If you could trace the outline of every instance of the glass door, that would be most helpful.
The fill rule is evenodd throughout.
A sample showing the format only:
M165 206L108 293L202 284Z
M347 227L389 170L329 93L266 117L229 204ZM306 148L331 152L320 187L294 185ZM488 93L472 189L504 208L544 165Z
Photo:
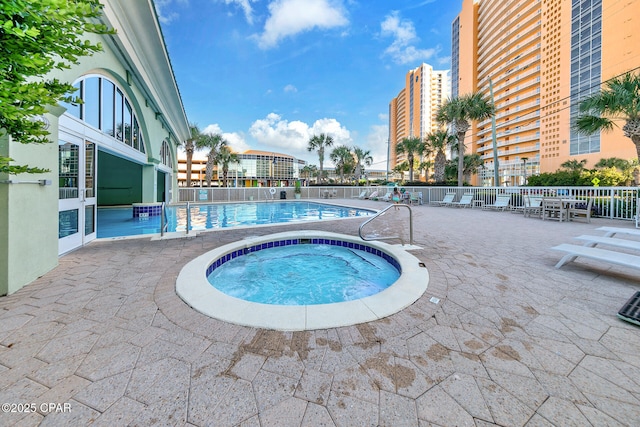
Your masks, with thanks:
M96 176L96 147L94 143L87 141L68 142L60 139L59 146L59 255L81 246L96 238L96 190L95 186Z

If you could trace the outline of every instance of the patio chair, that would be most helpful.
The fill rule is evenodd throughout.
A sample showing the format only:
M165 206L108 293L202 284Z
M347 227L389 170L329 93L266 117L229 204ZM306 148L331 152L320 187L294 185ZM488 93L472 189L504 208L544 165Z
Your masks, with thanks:
M528 200L527 204L524 209L524 217L531 217L532 214L540 218L542 213L542 197L534 197L526 196Z
M585 221L590 224L590 219L593 200L591 197L586 204L577 204L573 206L568 209L568 219L573 220L581 218L586 220Z
M447 206L454 207L463 207L461 208L471 207L472 205L474 195L471 193L466 193L468 194L464 194L458 202L452 202Z
M353 198L357 198L361 200L366 199L367 197L367 190L363 190L358 196L353 196Z
M557 220L560 222L567 219L567 210L563 204L562 199L558 198L543 198L542 203L542 220L548 219Z
M411 192L410 194L409 203L410 205L417 204L421 205L423 204L422 193L423 192Z
M503 211L507 208L509 207L511 196L509 195L498 195L496 198L495 202L492 204L485 204L483 207L484 210L498 210Z
M379 192L376 190L374 191L366 197L366 199L373 200L377 200Z
M454 201L456 193L446 193L442 201L432 201L431 200L430 205L439 206L448 206Z

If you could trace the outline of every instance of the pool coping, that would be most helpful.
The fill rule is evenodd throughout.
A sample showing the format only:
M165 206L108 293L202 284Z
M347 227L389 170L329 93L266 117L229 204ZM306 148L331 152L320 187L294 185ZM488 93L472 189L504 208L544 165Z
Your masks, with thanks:
M224 321L244 326L287 331L315 330L346 326L378 320L398 312L412 304L423 295L429 284L429 273L422 263L402 247L377 241L365 241L357 237L342 234L308 230L303 230L252 237L225 245L199 256L184 266L180 272L176 281L176 292L187 304L200 313ZM210 264L227 254L240 249L271 241L295 238L311 238L333 239L362 244L376 248L387 253L398 261L402 271L399 279L382 292L362 299L338 303L296 306L271 305L246 301L224 294L212 286L207 280L206 271Z

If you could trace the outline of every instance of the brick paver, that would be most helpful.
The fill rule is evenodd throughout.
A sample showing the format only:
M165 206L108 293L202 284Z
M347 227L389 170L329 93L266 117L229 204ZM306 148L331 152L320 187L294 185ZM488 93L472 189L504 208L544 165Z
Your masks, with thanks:
M41 425L350 426L449 426L640 425L640 328L617 319L616 312L640 286L639 271L580 259L559 269L553 268L561 255L548 249L581 234L600 234L594 228L605 225L633 227L630 223L594 218L591 224L542 221L506 212L414 206L414 237L421 250L412 251L429 269L430 283L424 296L403 311L379 321L335 329L295 332L263 330L224 323L193 311L174 293L175 279L185 263L212 248L250 236L297 229L316 229L355 235L362 219L216 231L189 238L155 241L140 239L97 241L60 259L60 266L14 294L0 299L0 403L36 404L36 413L0 413L0 425ZM381 234L406 233L405 211L391 212L373 228ZM349 204L382 208L383 202L347 200Z

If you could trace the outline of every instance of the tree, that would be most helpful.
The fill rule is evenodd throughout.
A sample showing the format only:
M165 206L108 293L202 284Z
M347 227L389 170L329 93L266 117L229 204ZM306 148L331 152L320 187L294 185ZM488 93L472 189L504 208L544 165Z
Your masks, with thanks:
M191 187L192 161L193 156L196 146L198 140L203 136L200 131L198 125L192 122L189 127L190 129L190 138L185 141L183 145L186 153L186 186Z
M317 167L316 165L305 165L301 170L301 172L306 179L308 179L314 176L317 176L318 172Z
M472 153L474 154L465 155L463 165L464 163L463 174L468 180L472 174L476 174L478 169L483 165L483 161L480 155L476 153Z
M61 101L80 102L70 95L76 90L71 84L54 79L45 80L45 76L54 69L64 69L77 62L79 57L86 56L102 50L100 43L93 44L82 38L86 33L111 34L116 33L98 22L103 7L98 0L52 1L14 0L2 2L0 9L0 138L8 135L14 140L21 143L49 143L48 132L44 121L39 119L48 109ZM24 165L10 165L12 159L0 156L0 173L18 174L23 173L40 173L46 170Z
M355 158L356 163L356 167L354 173L357 182L365 171L365 165L370 166L373 162L373 158L371 155L369 150L365 150L358 147L353 147L353 154Z
M446 149L455 142L455 137L447 132L448 131L440 130L426 135L426 141L436 153L434 161L434 179L436 183L441 183L445 182Z
M319 162L318 184L320 184L324 176L323 171L324 153L326 147L332 146L334 142L332 137L323 133L319 135L313 135L308 142L307 150L310 152L316 150L318 154Z
M640 163L640 74L629 73L613 78L605 82L604 87L600 92L591 95L581 101L579 105L580 113L573 128L578 132L587 136L601 131L606 132L612 131L617 121L624 121L622 128L624 136L631 139L636 148L637 158Z
M425 149L425 145L422 140L418 137L413 137L409 138L404 138L401 142L396 145L396 154L406 154L406 158L408 163L409 177L409 181L412 182L413 180L413 175L415 156L420 156L424 153Z
M213 175L213 168L217 161L218 155L222 148L228 145L228 142L219 134L205 134L196 141L196 147L200 149L209 149L209 153L207 155L207 161L205 171L205 178L207 182L207 186L210 187Z
M490 118L495 112L495 108L492 102L485 99L481 93L477 92L448 100L441 106L436 115L437 122L446 123L452 125L456 135L458 146L458 186L463 186L463 179L465 143L464 142L466 133L470 127L470 121L477 121Z
M576 172L580 172L584 170L587 162L587 160L585 159L579 161L575 160L570 160L563 162L560 166L565 169L569 171Z
M341 178L341 183L344 183L344 175L353 171L355 162L351 151L347 146L342 145L333 149L330 155L331 160L333 161L335 165L336 173L339 173Z
M238 158L237 154L232 152L230 148L226 145L222 145L218 151L216 158L216 162L222 166L223 176L223 182L225 187L228 187L228 180L227 180L229 168L230 163L238 163Z

